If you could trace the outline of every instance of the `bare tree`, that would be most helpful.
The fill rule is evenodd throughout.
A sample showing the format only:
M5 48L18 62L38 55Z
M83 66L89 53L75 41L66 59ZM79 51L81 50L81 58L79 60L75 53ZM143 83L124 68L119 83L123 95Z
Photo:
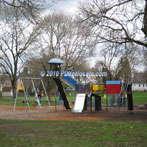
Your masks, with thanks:
M32 44L35 40L38 35L39 31L38 27L33 27L31 23L27 21L22 21L21 15L20 14L17 8L13 7L12 9L8 9L10 10L6 12L10 13L9 14L6 19L5 21L1 22L0 31L0 64L5 73L7 73L8 74L11 81L12 86L13 90L13 95L15 98L16 92L16 86L17 78L19 73L22 68L23 62L24 64L25 51L29 49Z
M89 1L82 4L79 8L79 15L81 22L85 24L86 27L90 27L93 32L93 34L96 38L98 43L103 43L107 42L120 44L129 43L134 43L143 47L147 47L147 39L146 41L147 33L147 2L146 0L142 1L134 0L110 0L112 1L106 0L94 0L90 1L90 0Z
M105 43L104 48L103 46L103 50L101 50L101 60L103 60L104 64L107 65L108 69L111 70L115 70L116 67L115 67L117 64L119 59L121 58L125 58L127 56L128 59L130 64L131 64L131 71L134 71L136 65L138 65L139 59L139 54L140 54L138 50L139 50L137 45L131 44L119 45L115 43Z
M147 51L145 51L144 54L144 64L145 68L143 73L144 83L146 82L147 84Z
M16 11L20 11L19 12L23 17L22 16L23 20L25 18L30 21L30 22L34 24L38 23L41 10L44 10L45 8L45 4L46 6L45 0L10 0L12 1L8 0L0 0L0 9L1 7L0 11L2 15L3 14L4 17L6 17L8 16L4 14L7 13L8 10L14 8L18 10Z
M72 64L83 63L80 61L86 61L86 59L92 55L94 49L94 45L93 40L90 35L90 31L88 28L87 30L82 28L78 23L77 25L75 21L71 16L67 16L63 14L57 14L53 13L53 14L46 16L43 20L41 24L43 32L41 37L40 39L40 43L42 48L42 52L45 54L47 54L51 57L58 57L66 61L66 65L65 67L66 69L69 65L72 66L74 65Z
M137 52L138 48L138 46L133 45L135 44L121 45L121 46L114 43L105 43L105 46L101 52L101 57L99 61L98 59L95 66L101 66L101 70L104 70L106 73L107 71L108 79L112 80L117 79L121 79L121 80L125 79L125 77L131 78L132 73L135 71L135 67L139 64L139 52Z
M102 67L102 71L105 72L107 72L107 77L104 77L102 78L103 82L106 82L106 80L125 80L126 78L129 79L131 78L131 72L132 74L130 63L127 56L123 56L125 57L121 57L118 62L115 66L115 69L113 66L113 69L108 67L109 66L102 61L97 61L97 64L95 65L100 65Z

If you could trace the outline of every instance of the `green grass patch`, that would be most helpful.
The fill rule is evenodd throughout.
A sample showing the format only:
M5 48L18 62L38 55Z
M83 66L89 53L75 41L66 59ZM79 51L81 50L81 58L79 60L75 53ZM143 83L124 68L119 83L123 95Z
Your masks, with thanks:
M147 92L133 92L133 100L135 105L142 105L147 104ZM0 105L14 105L14 99L9 97L4 97L0 99ZM67 98L70 103L73 102L75 102L76 96L76 92L66 92L66 94ZM27 106L27 103L21 103L26 100L25 97L18 97L17 100L17 106ZM48 102L46 97L42 97L41 102L42 106L48 106ZM35 97L28 97L29 102L30 106L34 104L35 104ZM51 99L52 101L51 105L55 105L55 96L52 96ZM102 104L104 104L105 106L106 102L106 98L102 97ZM59 102L59 95L57 95L56 98L56 103L58 106ZM108 98L108 104L110 104L110 95ZM94 97L93 99L93 104L94 102Z
M134 105L142 105L147 104L147 92L140 92L134 91L136 92L132 92L133 96L133 101ZM102 104L106 104L106 98L102 97ZM108 104L110 104L110 95L108 95ZM127 103L127 98L126 101Z
M147 92L133 92L133 96L134 104L147 104Z
M120 146L139 147L143 147L147 146L147 124L141 123L119 122L95 121L85 121L87 122L82 121L78 122L70 121L24 121L0 120L0 146L6 147L13 146L23 146L27 147L34 146L43 146L76 147L81 147L110 146L116 147Z
M15 99L11 97L4 97L0 98L0 105L14 105ZM27 98L23 97L18 96L17 98L17 102L16 105L19 106L27 106L26 99ZM74 92L68 92L67 94L66 92L67 98L70 103L75 101L76 95L76 93ZM42 97L41 100L41 105L44 106L48 106L48 102L47 97ZM29 97L28 98L30 107L31 106L34 104L35 104L35 99L36 101L35 95L34 97L33 96ZM52 96L51 99L51 105L55 105L55 96ZM60 104L59 103L59 95L56 95L56 105Z
M15 102L15 99L10 97L4 97L0 99L0 105L7 105L11 106L12 105L13 106ZM17 101L16 105L19 106L27 106L27 104L28 106L27 101L25 97L17 97ZM28 97L29 105L32 106L33 104L37 104L35 102L36 98L34 97ZM41 101L43 106L47 106L48 104L47 97L42 97L42 100Z

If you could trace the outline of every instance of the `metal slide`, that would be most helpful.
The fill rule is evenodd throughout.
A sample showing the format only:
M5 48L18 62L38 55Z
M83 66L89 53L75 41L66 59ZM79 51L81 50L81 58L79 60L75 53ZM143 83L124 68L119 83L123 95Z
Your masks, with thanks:
M77 113L81 113L83 111L84 107L85 100L86 98L86 94L77 94L76 99L73 110L72 112Z

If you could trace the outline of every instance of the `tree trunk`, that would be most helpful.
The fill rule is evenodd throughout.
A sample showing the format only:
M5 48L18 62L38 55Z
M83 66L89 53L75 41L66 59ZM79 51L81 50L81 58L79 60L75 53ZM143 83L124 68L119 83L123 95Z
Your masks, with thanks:
M144 1L146 1L144 13L144 22L143 20L144 28L143 26L142 30L144 33L146 38L147 36L147 0Z
M11 81L13 94L13 98L17 97L16 96L17 85L15 84L17 84L17 80L15 78L12 80Z

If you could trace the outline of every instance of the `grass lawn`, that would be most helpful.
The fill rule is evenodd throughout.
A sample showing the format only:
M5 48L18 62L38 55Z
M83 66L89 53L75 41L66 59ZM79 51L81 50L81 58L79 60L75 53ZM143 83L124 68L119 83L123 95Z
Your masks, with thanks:
M0 99L0 105L14 105L15 99L14 99L10 97L3 97L1 98ZM17 97L17 106L27 106L27 103L23 103L21 102L26 101L26 98L25 97ZM74 92L72 92L71 95L68 93L66 93L68 101L70 102L74 102L76 97L76 93ZM48 104L47 97L43 97L42 96L41 101L42 106L48 106ZM35 102L36 98L32 96L33 97L28 97L29 103L30 106L34 104L35 104ZM52 96L51 99L52 100L51 105L54 105L55 103L55 96ZM59 95L57 95L56 98L56 103L58 106L59 102Z
M0 105L12 105L13 106L15 101L16 100L10 97L4 97L0 99ZM25 103L26 99L25 97L18 97L17 100L17 106L27 106L27 104L26 101ZM35 97L28 97L29 103L30 106L34 104L35 104L35 99L36 101ZM43 97L42 100L42 104L45 106L49 105L48 104L47 97Z
M133 101L134 105L142 105L147 104L147 92L135 92L137 91L133 92ZM102 97L102 104L106 104L106 98ZM110 96L108 96L108 103L110 103Z
M26 147L31 147L35 146L44 147L52 146L57 147L96 147L94 146L112 147L110 146L116 147L120 146L123 147L127 146L132 147L143 147L147 146L147 124L141 123L122 122L108 121L87 121L83 122L83 121L78 122L70 121L24 121L0 120L0 147L8 147L12 146L19 147L25 146Z
M139 104L140 105L147 104L147 92L133 92L133 98L134 104ZM66 94L69 101L70 102L74 102L76 97L76 94L74 93L73 92L71 96L68 95L70 94ZM106 104L106 98L102 97L102 103L105 104ZM109 98L108 101L109 102L110 102ZM54 97L53 98L54 100Z
M102 147L147 147L147 124L145 123L128 122L114 121L78 121L80 122L72 121L42 121L34 120L36 121L28 120L0 120L0 147L46 147L50 146L57 147L97 147L95 146ZM143 92L133 92L134 104L143 104L147 103L147 93ZM14 100L8 97L0 99L0 105L13 105ZM73 93L71 96L67 94L69 102L73 102L75 100L75 96ZM26 105L20 102L25 99L20 97L18 105ZM35 98L31 97L30 96L30 100L34 103ZM41 99L46 101L46 98ZM51 98L54 100L54 97Z
M133 96L134 104L140 105L147 104L147 92L133 92ZM4 97L0 99L0 105L14 105L14 99L13 99L9 97ZM71 96L70 93L66 93L67 98L69 102L74 102L76 98L76 94L75 92L71 92ZM22 103L23 100L24 102L25 98L23 97L18 97L17 101L17 105L22 106L27 106L27 104L26 103ZM47 106L48 104L47 99L46 97L42 97L42 101L41 102L42 106ZM29 99L29 104L31 105L35 104L35 97L31 97L27 98ZM53 96L51 97L52 101L52 105L54 105L55 103L55 96ZM102 104L106 104L106 98L102 97ZM56 104L60 104L59 103L59 96L57 96L56 99ZM109 98L108 97L108 102L110 102ZM93 100L94 102L94 97Z
M133 92L133 96L134 104L147 104L147 92Z
M147 92L135 92L137 91L133 92L133 98L134 104L139 104L140 105L147 104ZM71 93L71 97L68 92L67 94L66 92L67 98L69 101L70 102L74 102L76 98L76 93ZM106 104L106 98L102 97L102 103L105 104ZM108 97L108 102L110 102L109 98ZM52 100L54 100L54 97L52 97ZM58 96L57 99L58 101Z

